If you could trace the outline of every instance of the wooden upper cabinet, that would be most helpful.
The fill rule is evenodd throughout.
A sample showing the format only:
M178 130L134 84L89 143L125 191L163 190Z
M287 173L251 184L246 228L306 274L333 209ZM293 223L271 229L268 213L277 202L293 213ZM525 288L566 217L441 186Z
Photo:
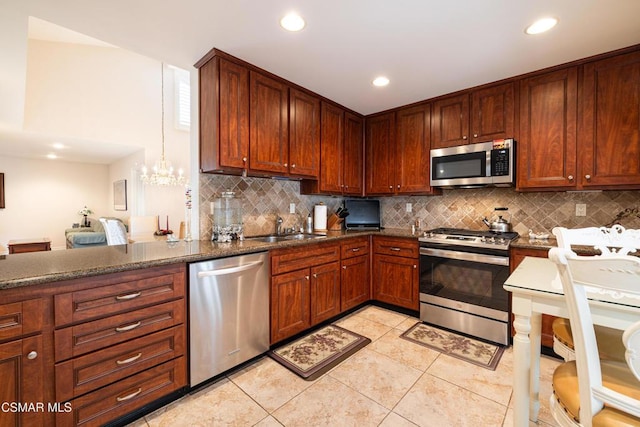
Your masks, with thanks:
M399 194L410 194L430 192L432 190L430 186L430 137L431 130L430 123L431 113L429 104L398 110L396 114L396 172L395 191Z
M199 90L200 102L200 168L202 172L239 171L248 168L249 144L249 70L243 66L219 57L214 57L200 68Z
M320 164L320 130L321 122L320 101L318 98L299 90L291 88L289 92L289 127L290 135L289 146L289 171L291 175L306 177L317 178L319 174Z
M495 139L514 138L515 104L514 82L508 83L476 90L471 93L470 132L471 130L470 141L472 143L490 141Z
M366 195L384 195L394 193L395 177L395 113L391 112L366 118L366 184Z
M579 182L582 187L593 187L606 188L614 185L620 188L640 188L640 52L637 51L594 62L585 64L583 82L583 104L580 143L580 148L582 161Z
M433 104L432 125L432 135L431 148L443 148L467 144L469 143L469 94L465 94L435 101Z
M279 175L287 175L289 170L289 143L288 120L288 86L282 82L268 77L256 72L250 71L250 147L249 168L253 171L264 172Z
M363 140L364 134L363 130L364 126L364 119L352 113L346 112L344 122L344 141L342 166L343 170L343 194L360 196L364 194L363 175L364 177L364 153Z
M520 134L517 149L518 157L517 174L517 185L519 189L539 189L565 187L571 188L576 186L577 136L576 132L577 118L577 67L573 67L521 80L520 85Z
M344 158L343 154L344 136L344 120L345 112L343 109L326 102L322 102L321 107L321 160L318 192L333 194L341 194L343 190L343 172Z
M478 89L467 93L438 100L433 103L431 148L443 148L474 143L514 137L515 131L515 91L513 82Z

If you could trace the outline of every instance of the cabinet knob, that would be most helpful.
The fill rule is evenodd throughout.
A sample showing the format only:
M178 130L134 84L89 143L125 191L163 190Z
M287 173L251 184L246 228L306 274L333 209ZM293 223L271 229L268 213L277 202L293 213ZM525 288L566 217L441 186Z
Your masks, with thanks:
M478 137L478 134L475 134L473 135L475 139L476 138Z
M567 177L569 181L573 181L574 179L573 175L570 175Z
M467 138L467 136L465 135L461 138L464 140L468 139Z
M591 178L591 175L587 174L586 176L585 174L585 179L588 180L592 179Z
M284 167L288 167L288 163L284 163Z
M317 278L317 274L315 272L313 275L314 278Z
M311 279L310 278L310 276L306 275L305 278L307 280Z
M389 189L393 189L393 186L389 186Z
M243 163L246 163L247 161L247 157L243 157L242 159Z
M292 164L291 167L294 168L297 166L294 164Z
M342 267L345 271L347 268L346 264L345 266L342 266Z
M417 265L414 264L413 267L415 269L417 269Z
M397 188L398 189L400 189L400 185L398 183Z
M38 357L38 353L36 351L32 351L28 353L27 358L27 359L32 360L36 359Z

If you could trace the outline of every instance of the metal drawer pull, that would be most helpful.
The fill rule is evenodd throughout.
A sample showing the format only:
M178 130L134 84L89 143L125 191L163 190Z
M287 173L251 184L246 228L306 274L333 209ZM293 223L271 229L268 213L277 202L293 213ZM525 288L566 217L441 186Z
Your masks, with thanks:
M142 356L142 352L139 352L138 354L127 359L123 360L118 360L115 362L119 365L123 365L131 363L138 359Z
M395 247L388 248L392 251L396 251L397 252L401 251L401 249L396 247Z
M119 403L120 402L132 399L133 398L140 394L142 392L142 388L138 388L136 391L128 395L121 397L116 397L116 399Z
M241 272L260 267L265 263L262 261L251 262L251 263L228 267L222 268L215 270L201 271L197 273L198 278L202 278L206 277L215 276L227 275Z
M361 249L359 248L354 248L353 247L352 252L357 252Z
M140 326L141 325L141 321L139 321L135 323L127 326L120 327L116 327L115 330L117 332L124 332L132 330Z
M120 300L118 301L124 300L128 300L136 298L140 296L141 294L141 292L137 292L133 293L125 295L120 295L116 296L116 300Z

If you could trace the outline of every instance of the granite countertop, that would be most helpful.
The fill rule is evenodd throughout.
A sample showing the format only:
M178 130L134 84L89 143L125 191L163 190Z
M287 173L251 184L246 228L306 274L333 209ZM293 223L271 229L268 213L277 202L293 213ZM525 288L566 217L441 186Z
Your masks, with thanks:
M522 236L512 242L510 246L511 248L532 249L548 250L554 247L557 247L557 240L551 237L547 239L531 239L527 236Z
M412 235L410 229L385 229L380 231L351 231L329 232L326 238L268 243L252 240L236 241L228 243L220 243L207 241L173 242L158 241L114 246L105 246L4 255L0 255L0 290L91 276L183 262L193 262L282 248L330 241L358 236L381 235L396 237L418 237L418 234Z

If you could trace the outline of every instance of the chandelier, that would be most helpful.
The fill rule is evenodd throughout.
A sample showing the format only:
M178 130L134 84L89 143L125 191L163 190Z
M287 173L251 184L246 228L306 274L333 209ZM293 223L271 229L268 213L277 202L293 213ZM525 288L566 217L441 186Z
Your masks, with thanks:
M166 160L165 155L164 115L164 64L161 62L161 102L162 120L161 135L162 147L161 156L159 160L155 162L151 175L149 175L146 165L142 167L142 173L140 177L141 181L145 184L160 186L168 186L183 185L186 183L186 179L183 175L182 169L179 170L177 176L174 174L174 170L170 162Z

